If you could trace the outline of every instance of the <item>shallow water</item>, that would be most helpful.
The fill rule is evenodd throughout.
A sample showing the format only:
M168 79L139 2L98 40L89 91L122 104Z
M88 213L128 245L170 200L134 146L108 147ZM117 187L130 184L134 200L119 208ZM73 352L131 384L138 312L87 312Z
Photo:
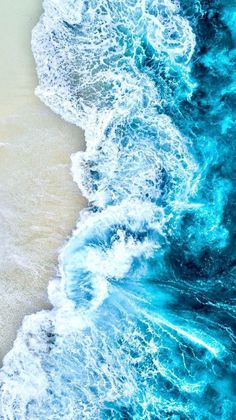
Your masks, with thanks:
M180 2L166 0L94 1L47 0L44 4L45 12L33 33L33 47L39 79L38 96L54 111L85 130L86 152L72 155L72 169L74 178L91 206L82 212L77 228L60 254L60 276L49 283L49 298L55 308L26 318L11 352L6 356L1 374L2 417L18 419L182 419L232 419L235 414L235 309L233 297L235 286L234 264L235 256L233 219L235 107L235 35L236 5L218 0L213 5L206 1Z

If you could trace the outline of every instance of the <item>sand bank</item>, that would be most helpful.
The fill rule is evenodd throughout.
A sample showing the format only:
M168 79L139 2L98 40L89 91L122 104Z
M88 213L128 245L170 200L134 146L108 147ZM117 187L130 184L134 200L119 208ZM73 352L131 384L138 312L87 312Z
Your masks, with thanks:
M0 236L0 292L1 296L0 315L0 360L11 347L24 315L49 307L47 296L47 285L50 278L56 274L58 250L62 245L74 226L80 209L85 203L71 177L69 169L71 153L83 148L83 134L79 129L64 122L43 105L34 95L34 90L37 84L34 62L31 51L31 30L42 12L40 0L26 0L16 1L2 0L0 19L0 51L2 60L0 67Z

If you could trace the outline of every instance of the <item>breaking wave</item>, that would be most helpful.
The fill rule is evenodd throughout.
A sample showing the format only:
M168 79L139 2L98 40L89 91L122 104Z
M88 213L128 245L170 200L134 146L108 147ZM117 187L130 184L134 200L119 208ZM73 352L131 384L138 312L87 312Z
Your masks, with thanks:
M82 211L76 229L59 256L60 276L49 283L49 296L54 308L26 317L12 349L5 358L1 374L1 414L3 419L193 419L231 419L235 410L234 389L234 319L233 292L235 285L233 267L234 256L232 219L233 209L233 153L235 81L233 71L236 59L235 40L236 8L215 0L214 6L204 1L145 0L44 0L44 13L33 32L32 45L40 81L36 92L43 102L66 120L83 128L87 147L85 152L79 152L72 156L72 174L90 207Z

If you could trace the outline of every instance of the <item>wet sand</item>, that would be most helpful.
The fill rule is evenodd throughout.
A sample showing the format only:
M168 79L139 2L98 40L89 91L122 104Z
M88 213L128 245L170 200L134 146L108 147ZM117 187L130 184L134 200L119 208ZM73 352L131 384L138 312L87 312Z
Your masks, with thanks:
M24 316L50 306L47 297L47 287L49 279L56 275L58 251L75 225L80 210L85 204L70 174L70 154L84 148L83 135L79 129L68 124L55 115L34 96L34 90L37 84L34 62L31 51L31 31L42 11L40 0L2 0L0 7L0 51L2 59L0 66L0 229L0 292L1 296L0 315L0 360L11 347Z

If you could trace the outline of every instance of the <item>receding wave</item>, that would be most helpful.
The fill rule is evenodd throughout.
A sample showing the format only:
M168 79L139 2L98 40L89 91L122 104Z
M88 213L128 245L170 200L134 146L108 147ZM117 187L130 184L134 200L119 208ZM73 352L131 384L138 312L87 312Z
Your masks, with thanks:
M234 114L235 22L236 8L218 0L211 6L206 1L136 0L44 0L44 13L33 32L32 45L40 81L36 92L43 102L66 120L84 128L87 150L72 155L72 174L80 189L89 202L89 207L81 212L79 220L71 238L60 253L59 262L60 275L49 283L49 296L54 308L26 317L12 349L5 358L1 374L1 414L3 419L217 419L232 419L235 412L234 387L234 319L233 292L235 284L233 270L234 255L232 218L233 210L233 135L235 131Z

